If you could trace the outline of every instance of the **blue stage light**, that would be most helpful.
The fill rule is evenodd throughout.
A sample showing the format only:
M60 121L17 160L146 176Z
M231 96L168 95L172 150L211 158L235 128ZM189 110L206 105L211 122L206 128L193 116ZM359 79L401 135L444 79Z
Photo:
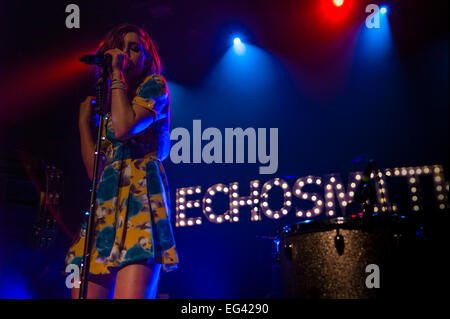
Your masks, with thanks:
M388 13L387 12L387 8L385 7L381 7L380 12L382 14Z
M245 53L246 49L244 44L239 37L235 37L233 40L234 45L233 46L235 53L239 55L243 55Z

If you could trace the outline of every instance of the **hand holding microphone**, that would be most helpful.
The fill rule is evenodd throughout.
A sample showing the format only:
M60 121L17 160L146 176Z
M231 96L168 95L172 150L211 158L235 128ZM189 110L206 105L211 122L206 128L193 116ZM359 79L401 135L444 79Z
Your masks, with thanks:
M110 55L111 57L111 64L112 73L118 73L123 72L126 68L128 62L128 58L127 53L117 48L114 49L106 50L105 55Z
M83 62L90 65L96 65L100 67L107 67L111 68L111 71L121 72L125 70L128 62L128 58L127 53L119 49L116 48L108 50L104 53L96 54L89 54L79 58L79 61Z
M96 87L96 113L106 113L106 106L108 98L107 90L108 86L108 78L111 78L111 89L119 89L127 91L128 87L122 73L129 65L129 61L127 53L117 48L113 48L103 53L102 49L100 54L92 55L86 55L83 57L79 58L80 61L89 64L93 64L100 67L100 75ZM90 118L92 106L91 103L94 97L88 97L80 106L80 122L85 123L87 118Z

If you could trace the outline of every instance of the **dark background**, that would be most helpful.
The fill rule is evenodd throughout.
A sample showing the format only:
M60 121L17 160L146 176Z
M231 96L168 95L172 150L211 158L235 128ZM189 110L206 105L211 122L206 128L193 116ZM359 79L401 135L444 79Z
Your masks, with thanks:
M202 119L202 128L217 127L223 132L226 127L279 128L279 170L273 175L258 175L258 164L173 164L168 157L164 162L170 185L173 228L180 259L179 270L161 276L159 292L174 298L263 298L279 296L271 239L282 226L300 221L293 212L279 220L265 218L260 222L250 222L249 208L241 209L239 223L212 224L204 218L201 226L175 228L175 192L177 188L200 185L203 192L216 183L240 182L241 195L247 194L249 180L258 179L263 183L275 177L285 178L291 187L299 176L339 173L345 178L349 172L364 169L364 162L354 163L355 158L374 158L379 168L442 164L448 181L448 122L449 100L448 1L395 1L375 2L388 7L389 13L381 20L382 30L365 29L365 6L373 1L345 1L346 13L339 19L331 18L321 6L332 1L139 1L75 1L81 11L81 29L65 28L65 7L72 2L56 1L2 1L0 5L2 37L0 92L0 154L4 160L14 158L19 151L28 158L54 165L64 171L64 189L63 224L55 242L48 251L36 251L30 247L28 238L36 212L32 204L3 205L1 224L0 298L64 298L70 296L60 272L66 251L88 205L90 184L81 161L77 122L79 103L88 95L92 95L92 70L78 62L77 57L93 51L108 29L122 22L132 22L144 26L158 45L171 95L171 129L184 126L192 133L192 119ZM241 57L235 55L231 47L237 33L247 45L247 53ZM21 195L33 203L34 189L24 182ZM201 216L201 211L191 210L188 216Z

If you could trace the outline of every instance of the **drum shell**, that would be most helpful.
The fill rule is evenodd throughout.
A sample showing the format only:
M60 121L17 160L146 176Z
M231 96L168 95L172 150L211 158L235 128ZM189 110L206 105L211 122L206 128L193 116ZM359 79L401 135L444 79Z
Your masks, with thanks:
M359 218L355 219L341 218L313 222L308 225L297 224L286 231L279 237L278 249L280 258L283 285L285 297L290 298L321 299L367 299L385 297L393 297L400 294L410 293L408 286L409 275L420 250L416 227L405 222L394 218L372 218L368 225ZM369 288L366 284L366 280L373 270L366 271L366 267L372 264L377 265L379 270L380 288Z

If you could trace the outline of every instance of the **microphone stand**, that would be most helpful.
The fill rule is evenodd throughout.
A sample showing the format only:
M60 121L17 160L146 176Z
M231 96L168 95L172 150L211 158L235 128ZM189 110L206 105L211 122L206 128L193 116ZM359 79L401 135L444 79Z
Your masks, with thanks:
M87 279L89 272L91 254L92 242L94 236L93 232L95 228L95 220L96 200L97 192L96 194L97 179L100 156L101 139L105 117L107 113L107 104L108 82L109 74L105 65L101 70L101 73L96 85L96 101L94 109L95 113L99 115L99 122L94 156L94 162L89 211L89 216L87 224L84 251L81 267L81 281L79 295L79 299L86 299L87 295Z
M365 169L360 182L355 192L355 201L361 203L363 206L363 221L368 222L369 218L373 216L374 208L373 210L374 200L374 192L373 188L370 183L370 176L373 170L374 172L375 160L369 159L368 163Z

